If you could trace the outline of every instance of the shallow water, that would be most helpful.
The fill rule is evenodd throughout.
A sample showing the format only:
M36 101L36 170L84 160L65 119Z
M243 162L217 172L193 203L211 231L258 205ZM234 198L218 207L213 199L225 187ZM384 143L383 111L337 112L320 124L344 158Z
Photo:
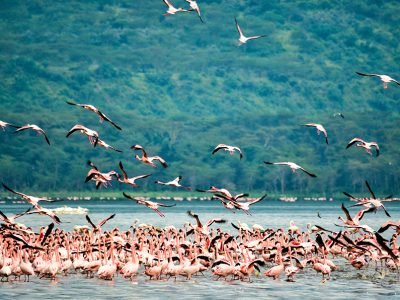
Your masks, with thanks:
M9 299L14 296L20 299L30 299L34 298L51 299L77 298L81 299L106 298L133 299L177 299L228 299L271 298L278 299L297 298L320 299L325 296L334 299L354 298L356 295L365 299L400 298L400 284L395 273L383 276L372 269L358 271L339 259L333 261L340 266L339 270L332 273L331 280L321 283L321 276L310 269L297 273L296 282L287 282L282 279L275 281L262 275L252 277L252 282L226 281L215 281L208 272L189 281L179 277L177 281L150 281L142 273L132 282L119 277L111 281L105 281L79 274L72 274L66 277L60 275L54 283L49 280L32 277L30 283L20 282L0 283L0 299ZM245 222L250 226L256 223L266 228L287 228L291 219L298 226L305 230L308 223L315 224L335 230L339 229L333 223L340 224L337 216L343 216L340 206L341 201L300 201L289 203L268 199L254 205L251 209L252 217L239 212L234 214L224 208L216 201L186 201L178 202L176 207L160 209L167 215L163 219L152 211L127 200L116 200L67 201L45 205L50 208L66 205L72 207L80 206L89 209L89 214L94 223L114 212L116 217L102 227L106 230L116 227L127 230L137 218L140 223L148 223L162 227L169 225L180 227L186 222L195 221L186 214L186 210L192 210L200 215L201 220L217 217L224 217L228 222L221 227L234 233L236 231L229 223ZM84 215L59 215L63 223L59 227L70 231L74 225L87 225ZM374 214L368 214L363 218L364 223L376 229L389 218L381 210ZM51 221L47 216L23 216L19 221L35 228L48 225ZM24 211L28 205L7 203L0 205L0 209L7 214ZM386 204L393 220L400 220L400 203L393 202ZM352 215L357 212L357 208L349 208ZM344 199L346 207L354 203ZM172 200L164 202L170 204ZM321 218L317 217L319 211Z

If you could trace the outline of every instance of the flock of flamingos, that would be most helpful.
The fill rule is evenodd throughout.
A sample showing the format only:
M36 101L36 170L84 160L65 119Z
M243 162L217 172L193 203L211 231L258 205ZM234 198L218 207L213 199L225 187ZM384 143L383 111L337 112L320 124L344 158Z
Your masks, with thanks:
M330 279L330 274L338 268L333 260L340 260L357 269L374 268L382 274L389 272L399 272L400 261L398 239L400 231L400 222L388 220L376 230L361 222L365 214L383 210L389 218L390 215L383 203L394 200L391 196L381 199L376 197L369 184L365 182L372 197L358 198L346 193L348 197L356 201L354 206L362 207L355 216L351 216L347 208L342 204L343 217L339 217L342 223L336 232L314 225L303 231L292 223L288 229L265 229L258 225L250 226L232 224L235 228L235 233L210 228L216 223L226 223L224 219L216 218L205 221L193 211L188 211L188 217L194 223L178 228L171 226L161 228L150 225L134 225L126 230L114 229L104 232L101 227L116 215L113 214L96 224L86 214L86 219L90 226L77 227L70 232L54 227L62 221L54 212L42 206L40 202L55 201L21 193L2 183L3 187L9 192L19 196L32 206L27 210L12 216L0 212L2 221L0 231L0 281L19 280L29 281L32 275L53 279L73 273L80 273L87 277L96 277L106 280L111 280L118 275L131 280L144 273L150 279L159 280L183 278L189 279L198 274L211 273L214 279L251 281L251 277L265 267L264 275L278 280L284 273L288 281L294 281L296 274L310 268L321 274L323 281ZM233 194L226 189L212 186L206 190L196 189L200 192L209 193L226 208L234 212L238 210L250 215L250 206L264 199L267 195L251 200L246 193ZM105 173L89 161L90 170L86 176L86 182L93 181L97 188L108 186L112 180L137 187L136 181L148 178L149 174L129 177L123 165L119 162L120 172L112 171ZM98 132L78 123L67 132L67 138L74 133L81 133L87 136L91 145L122 152L100 139ZM36 233L31 228L17 222L17 218L31 214L38 214L50 217L53 222ZM167 162L160 156L150 156L141 145L133 145L131 149L141 154L134 157L138 160L153 167L168 167ZM175 8L168 0L163 0L168 8L166 15L195 11L203 22L197 1L185 0L191 5L189 9ZM93 105L68 102L66 103L97 113L101 122L106 121L121 131L121 127ZM368 142L356 137L347 143L347 148L353 145L364 148L372 156L372 149L379 156L379 145L375 142ZM0 121L3 131L8 127L15 127L17 133L32 129L43 136L50 146L50 141L45 131L36 125L19 126ZM143 198L139 198L123 193L125 197L148 207L164 217L159 208L170 206ZM264 162L268 165L286 165L293 171L300 170L312 178L317 176L293 162ZM230 154L239 153L242 160L243 154L240 148L219 143L211 154L227 150ZM192 188L181 184L182 176L168 182L158 181L154 183L188 190ZM380 77L386 89L389 82L400 83L387 75L356 73L362 76ZM236 19L240 45L263 36L245 37ZM328 133L321 124L309 123L303 125L315 128L319 134L323 134L328 145Z

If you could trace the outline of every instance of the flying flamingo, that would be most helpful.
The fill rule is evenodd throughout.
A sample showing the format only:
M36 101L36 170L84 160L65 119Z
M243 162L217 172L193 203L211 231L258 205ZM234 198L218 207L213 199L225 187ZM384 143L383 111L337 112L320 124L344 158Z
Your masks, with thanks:
M111 149L117 152L123 153L122 152L124 151L119 150L108 144L104 141L99 138L98 137L97 144L97 145L103 147L107 149Z
M379 74L369 74L357 72L355 73L361 76L377 77L381 78L380 79L383 83L383 87L386 89L388 87L388 83L393 82L397 84L398 85L400 85L400 82L387 75Z
M240 27L236 18L235 19L236 27L238 32L240 36L239 37L239 46L240 46L246 43L250 40L253 40L261 38L267 36L265 35L254 36L248 37L244 36L244 35Z
M223 144L218 144L215 149L212 151L212 155L219 151L219 150L223 149L224 151L228 151L231 155L236 151L238 151L240 155L240 159L244 158L241 150L239 147L231 146Z
M182 186L180 183L182 176L178 176L178 177L171 181L167 182L163 182L158 180L154 182L157 184L168 186L172 186L180 188L183 188L187 190L191 190L191 188L186 186Z
M93 130L90 129L82 125L78 124L74 125L69 131L66 136L67 138L73 133L77 131L81 132L81 133L86 135L88 138L90 143L96 147L97 143L98 143L99 135L97 131Z
M29 124L22 126L18 128L15 132L16 133L27 130L31 129L32 130L37 132L38 134L42 134L45 138L45 139L49 146L50 144L50 142L46 134L43 129L42 129L38 126L34 124Z
M372 155L371 151L372 147L374 147L376 151L376 157L379 156L379 147L377 143L375 142L366 142L360 138L358 138L356 137L351 140L346 147L346 149L350 147L354 144L357 143L356 146L364 148L368 154Z
M176 8L167 0L163 0L163 1L168 8L168 9L164 15L164 16L173 15L179 12L187 12L189 11L182 8Z
M164 217L166 216L158 209L159 206L164 207L172 207L177 205L175 204L171 205L167 205L160 203L142 199L138 198L134 198L124 192L123 191L123 195L128 199L136 201L137 204L140 204L145 206L155 211L159 216Z
M152 175L150 174L144 175L140 175L135 177L129 178L126 172L123 167L122 162L119 162L119 167L122 172L123 176L123 177L122 181L119 177L119 182L125 183L134 187L140 187L134 182L138 179L141 179L146 178Z
M326 142L327 145L328 143L328 137L326 129L323 126L323 125L315 123L308 123L303 125L303 126L312 127L313 127L317 129L317 133L319 136L321 132L324 134Z
M111 214L111 215L105 218L99 222L98 223L97 225L94 224L88 215L86 215L86 219L88 222L92 227L94 232L101 232L101 227L108 221L114 218L115 216L115 214Z
M137 155L135 155L135 158L140 161L141 161L146 164L148 164L155 168L157 168L157 166L152 162L155 161L159 161L164 168L167 168L168 166L165 160L163 159L159 156L155 156L149 157L143 147L139 145L135 145L131 146L131 149L138 150L142 151L142 157L140 157Z
M84 108L85 109L94 112L98 115L100 119L100 123L103 123L101 122L106 121L110 123L116 128L120 130L122 130L120 126L119 126L115 123L109 118L99 110L99 109L92 105L86 104L78 104L68 101L66 101L66 103L72 105Z
M196 11L198 16L202 23L204 23L203 18L202 20L200 9L198 5L196 0L184 0L189 3L190 7L191 8L187 11Z
M63 201L61 200L51 200L49 199L36 197L17 192L13 190L3 183L2 182L3 187L7 190L19 196L34 207L38 206L40 201L50 202L54 202Z
M272 162L264 161L265 164L274 165L285 165L289 166L292 170L294 172L299 169L301 170L308 175L312 177L317 177L316 175L309 172L302 167L296 164L297 163L289 162Z

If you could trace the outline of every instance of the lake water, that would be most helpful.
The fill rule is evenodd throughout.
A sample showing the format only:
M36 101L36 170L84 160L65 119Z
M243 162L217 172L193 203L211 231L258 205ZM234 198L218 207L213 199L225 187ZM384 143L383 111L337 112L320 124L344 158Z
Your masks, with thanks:
M30 283L20 282L0 283L0 299L63 299L67 298L94 299L116 298L121 299L251 299L279 299L296 298L319 299L327 297L331 299L350 299L356 297L364 299L400 299L400 283L395 272L383 276L372 269L357 271L342 259L334 259L335 264L339 265L339 270L332 273L330 282L321 283L321 276L309 268L297 274L295 282L287 282L283 279L275 281L262 275L252 277L252 283L236 281L214 281L209 271L203 276L197 276L189 281L179 277L176 283L172 280L150 281L143 274L139 274L135 281L129 281L117 276L113 281L105 281L94 278L89 279L80 274L71 274L66 277L59 275L55 283L48 280L32 277ZM308 223L315 224L334 230L339 230L334 224L341 224L337 216L345 216L340 208L341 201L300 201L288 203L270 199L266 199L252 206L251 210L252 216L248 216L240 212L234 214L224 208L216 201L178 201L176 207L160 209L166 214L165 218L159 217L156 213L129 200L112 200L68 201L43 205L49 209L66 205L72 207L80 206L89 209L89 214L94 223L115 212L115 218L109 221L102 229L106 230L116 227L127 230L136 219L141 223L147 223L162 227L169 225L180 227L186 222L195 221L187 215L186 211L191 210L199 214L201 220L217 217L226 218L228 222L220 227L233 233L237 232L229 223L245 222L250 226L257 223L265 228L287 228L291 219L298 226L305 230ZM59 215L62 222L59 227L70 231L74 225L87 225L84 215ZM37 229L50 223L51 219L45 216L29 215L18 220ZM389 219L381 210L374 214L367 214L362 221L375 229ZM13 204L9 201L0 205L0 210L7 214L21 212L29 206L22 204ZM386 205L394 221L400 219L400 202L391 202ZM349 206L355 203L343 200L344 205ZM349 208L352 215L357 212L357 208ZM164 201L169 204L174 201ZM317 216L318 211L321 217Z

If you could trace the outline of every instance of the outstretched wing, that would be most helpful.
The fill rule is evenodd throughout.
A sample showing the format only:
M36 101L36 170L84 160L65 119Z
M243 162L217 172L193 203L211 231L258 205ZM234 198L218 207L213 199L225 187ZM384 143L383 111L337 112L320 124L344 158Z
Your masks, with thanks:
M314 177L318 177L314 174L309 172L302 167L300 167L301 170L310 176L316 178Z
M51 223L51 225L50 223L45 233L41 242L41 245L43 245L48 237L51 233L55 225L53 224L55 223Z
M93 223L88 215L86 215L86 219L90 225L94 228L96 228L96 225Z
M367 180L365 182L367 187L373 198L374 199L376 199L376 197L369 184Z
M361 76L367 76L378 77L381 75L377 74L369 74L358 72L354 72L357 74Z
M124 169L121 160L119 163L119 167L123 175L124 179L128 179L128 176Z
M217 145L215 149L212 151L212 155L222 149L227 148L227 145L223 144L218 144L220 145Z
M17 192L13 190L3 183L2 182L3 187L7 190L13 193L22 197L26 196L25 194L18 192Z
M237 30L240 36L244 36L240 27L236 18L235 17L235 22Z
M115 127L120 130L122 130L122 128L115 123L113 121L100 111L98 111L99 116L105 120L106 121L110 123Z
M346 149L353 145L354 143L359 142L360 142L364 144L365 142L365 141L359 138L354 138L347 144Z
M345 213L347 220L352 221L353 221L350 215L348 210L347 209L342 202L341 208L344 213Z
M113 214L108 217L100 221L98 224L99 227L103 226L107 221L115 217L115 214Z
M160 206L163 207L173 207L177 205L175 204L169 205L158 203L156 203Z

